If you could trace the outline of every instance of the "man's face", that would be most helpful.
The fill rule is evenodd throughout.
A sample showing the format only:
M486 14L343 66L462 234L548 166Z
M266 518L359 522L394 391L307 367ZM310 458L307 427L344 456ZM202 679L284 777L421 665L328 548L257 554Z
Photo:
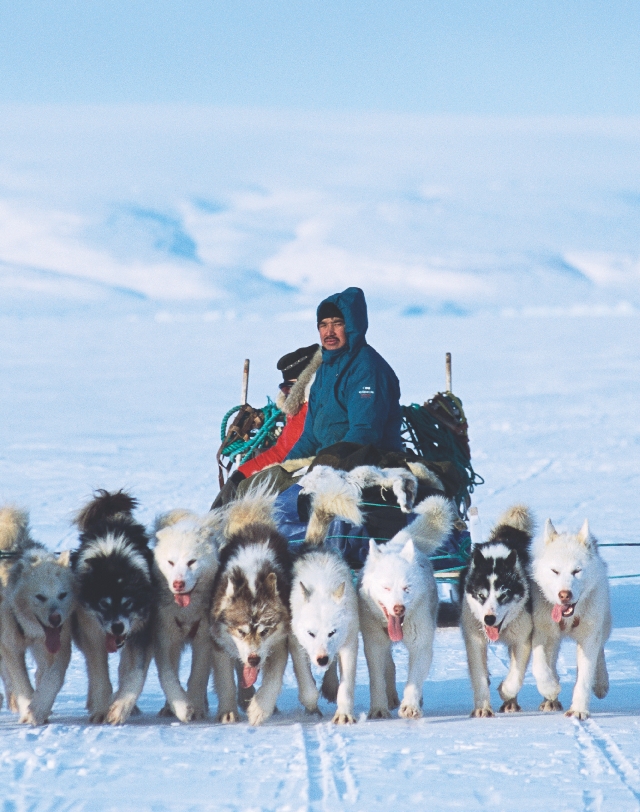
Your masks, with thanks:
M345 346L347 342L345 327L345 321L341 318L333 317L324 319L318 324L321 345L324 349L331 350L337 350Z

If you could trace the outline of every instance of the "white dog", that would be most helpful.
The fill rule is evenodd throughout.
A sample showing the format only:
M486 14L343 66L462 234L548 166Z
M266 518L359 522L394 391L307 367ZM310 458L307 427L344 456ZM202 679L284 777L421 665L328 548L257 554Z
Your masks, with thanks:
M290 650L299 687L300 701L310 713L318 712L318 693L310 664L324 671L323 694L332 701L337 700L337 708L332 721L337 724L355 723L353 711L358 644L358 608L356 591L352 583L351 570L336 553L315 550L302 555L295 563L291 595L291 623ZM336 658L340 666L340 680L336 698L334 684Z
M562 638L569 637L577 642L577 677L570 708L565 715L583 719L588 717L591 690L600 699L608 694L609 682L605 660L604 645L611 631L611 613L606 563L600 558L596 540L591 536L587 520L578 534L557 533L551 521L547 520L543 538L534 551L533 564L533 611L534 619L532 668L538 689L545 699L539 708L544 711L562 710L558 697L561 689L556 669L557 658Z
M159 714L174 715L182 722L204 719L208 711L207 688L213 660L213 643L209 631L208 612L211 604L214 580L218 566L217 548L214 537L220 523L219 514L211 513L203 517L184 510L175 510L156 519L155 533L154 564L159 587L158 606L154 634L154 651L159 679L168 703ZM178 677L181 652L188 643L192 648L192 664L186 692L181 685Z
M62 686L71 655L71 616L74 606L73 579L68 564L68 553L58 558L43 547L29 540L29 545L11 568L0 608L0 649L2 656L3 674L7 682L7 691L18 708L20 722L40 725L47 722L56 697ZM31 684L25 660L27 648L32 652L37 666L35 692Z
M450 532L454 518L454 510L450 502L438 495L425 499L415 510L419 517L382 547L370 539L370 551L360 577L358 591L361 629L370 678L371 706L368 718L389 718L391 709L400 705L399 715L404 718L421 718L423 684L431 665L438 601L437 588L429 556L434 552ZM391 652L391 644L402 640L409 651L409 671L402 702L398 699L395 682L395 668Z

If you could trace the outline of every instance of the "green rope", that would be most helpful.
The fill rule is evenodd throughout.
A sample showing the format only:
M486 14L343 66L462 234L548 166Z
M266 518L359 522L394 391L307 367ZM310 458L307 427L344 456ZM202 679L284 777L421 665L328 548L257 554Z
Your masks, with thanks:
M233 459L239 455L241 456L240 464L244 464L257 452L274 444L276 439L274 430L278 421L282 418L283 412L267 397L267 405L261 409L264 416L264 424L255 434L246 441L239 439L228 445L222 453L225 457ZM223 443L226 436L228 422L231 416L242 407L238 406L229 410L223 418L221 426L221 439Z

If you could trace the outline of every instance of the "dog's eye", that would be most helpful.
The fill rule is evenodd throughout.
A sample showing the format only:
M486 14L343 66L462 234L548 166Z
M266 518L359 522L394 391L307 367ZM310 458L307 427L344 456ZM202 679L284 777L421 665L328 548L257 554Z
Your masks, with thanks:
M410 592L410 588L409 586L406 586L402 588L405 593L409 593Z
M174 562L170 560L168 560L168 563L170 566L174 566Z
M58 595L58 599L61 600L62 600L66 597L68 593L67 592L63 592Z
M244 638L246 636L246 632L244 630L240 629L237 630L237 634L240 638Z
M315 639L316 635L310 631L308 631L309 636Z
M554 574L558 575L559 574L559 570L558 572L557 570L552 568L551 570Z
M573 576L575 576L581 572L581 568L576 568L572 573Z
M385 586L384 585L383 590L389 592L391 591L391 587L387 586Z
M111 603L111 599L108 597L101 599L98 604L99 609L103 610L107 610L110 607Z
M193 559L187 562L187 566L191 567L196 563L196 559Z
M338 630L334 629L328 635L328 637L332 637L336 632Z
M41 602L45 602L46 601L46 597L44 595L40 594L36 594L35 598Z
M261 637L266 637L268 634L270 629L264 628L259 633Z
M121 603L121 607L126 611L130 610L133 606L133 600L130 598L125 598Z

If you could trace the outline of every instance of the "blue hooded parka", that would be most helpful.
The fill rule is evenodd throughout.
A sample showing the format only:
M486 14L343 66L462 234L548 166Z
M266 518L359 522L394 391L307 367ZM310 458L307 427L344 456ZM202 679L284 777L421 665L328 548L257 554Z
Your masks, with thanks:
M367 308L363 290L351 287L326 299L318 306L318 313L324 303L331 303L338 307L344 318L347 341L345 346L337 350L322 349L323 359L310 392L308 411L302 435L288 454L286 459L298 459L315 455L319 450L339 442L350 442L365 445L370 444L384 451L402 451L400 393L399 381L389 364L367 343L365 337L368 326Z

